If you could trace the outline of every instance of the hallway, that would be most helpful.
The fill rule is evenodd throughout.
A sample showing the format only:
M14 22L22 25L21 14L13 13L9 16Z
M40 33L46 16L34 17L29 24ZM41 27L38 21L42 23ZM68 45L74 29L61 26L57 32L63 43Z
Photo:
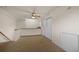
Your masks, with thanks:
M75 6L5 6L1 7L0 8L0 51L14 51L14 52L16 51L21 52L19 51L28 52L32 52L30 51L35 52L33 51L38 52L43 52L41 51L46 52L46 51L49 52L57 52L64 51L61 49L63 49L67 52L78 52L79 50L79 26L78 28L79 22L79 7L77 6L73 7ZM44 35L46 37L43 37ZM42 34L43 36L41 36ZM5 42L7 43L4 43ZM62 48L59 48L60 47Z
M49 40L46 38L40 35L35 35L37 36L25 36L20 38L20 39L15 42L11 42L3 44L0 44L0 51L4 51L13 52L64 52L64 50L63 50L57 46ZM2 46L1 47L1 45L2 45Z

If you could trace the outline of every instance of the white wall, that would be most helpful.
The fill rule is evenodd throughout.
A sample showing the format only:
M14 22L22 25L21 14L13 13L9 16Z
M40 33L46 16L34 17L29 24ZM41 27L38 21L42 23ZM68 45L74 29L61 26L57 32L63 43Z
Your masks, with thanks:
M22 36L29 35L41 35L41 29L36 29L37 27L41 27L41 21L36 19L20 19L18 20L17 21L17 29L19 29L20 29L20 35ZM21 29L19 28L23 28L25 29Z
M22 29L20 34L22 35L20 36L24 36L35 35L41 35L41 30L39 29Z
M54 29L53 33L54 31L53 38L54 39L52 39L54 43L57 43L55 44L60 45L62 43L67 43L65 45L70 45L71 43L73 47L73 45L72 42L68 43L64 42L66 41L62 42L60 39L60 36L62 32L69 33L79 34L79 7L75 8L77 7L74 7L69 10L65 11L64 15L60 18L58 19L54 19L54 23L53 21L54 25ZM70 49L74 49L76 48L72 48ZM60 12L62 12L61 10ZM69 41L71 41L70 39ZM76 39L75 38L75 40L76 40ZM61 42L61 43L60 44L60 42ZM63 46L64 46L64 45L63 45Z
M42 18L41 23L42 21L41 26L42 24L41 30L42 28L42 35L46 36L46 29L45 31L46 27L46 19L44 18Z
M26 19L18 19L17 21L17 25L16 23L18 29L19 28L36 28L40 26L41 26L41 20L39 19L40 20L36 19L30 19L24 18Z
M25 19L25 27L28 28L36 28L40 26L41 26L40 22L41 24L40 20L36 19Z
M5 10L0 8L0 31L4 33L10 40L14 40L15 30L16 27L14 26L16 25L15 22L15 18L6 11Z

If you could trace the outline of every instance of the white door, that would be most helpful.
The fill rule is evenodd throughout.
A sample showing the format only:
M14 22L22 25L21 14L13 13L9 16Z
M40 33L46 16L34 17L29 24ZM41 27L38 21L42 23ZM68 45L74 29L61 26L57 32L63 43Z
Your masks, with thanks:
M50 17L49 16L46 20L46 37L50 39L51 41L52 39L52 18Z
M49 17L45 19L45 21L44 19L42 23L43 25L43 30L42 28L43 32L43 35L47 37L48 39L52 40L52 17Z

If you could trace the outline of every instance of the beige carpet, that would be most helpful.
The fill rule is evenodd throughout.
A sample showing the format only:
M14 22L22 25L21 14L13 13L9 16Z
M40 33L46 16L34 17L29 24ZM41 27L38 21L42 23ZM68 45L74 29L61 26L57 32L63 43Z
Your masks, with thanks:
M64 50L60 48L53 43L51 41L44 37L40 35L38 36L26 36L22 37L18 40L15 42L11 42L0 44L0 51L4 51L13 52L64 52Z

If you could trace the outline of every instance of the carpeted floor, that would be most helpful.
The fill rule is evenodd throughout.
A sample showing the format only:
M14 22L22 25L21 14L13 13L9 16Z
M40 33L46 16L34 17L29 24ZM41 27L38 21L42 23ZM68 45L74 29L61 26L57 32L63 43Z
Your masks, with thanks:
M40 35L36 36L24 36L20 38L20 39L15 42L9 42L0 44L0 51L9 52L64 52L64 50L57 46L49 40L46 38Z

